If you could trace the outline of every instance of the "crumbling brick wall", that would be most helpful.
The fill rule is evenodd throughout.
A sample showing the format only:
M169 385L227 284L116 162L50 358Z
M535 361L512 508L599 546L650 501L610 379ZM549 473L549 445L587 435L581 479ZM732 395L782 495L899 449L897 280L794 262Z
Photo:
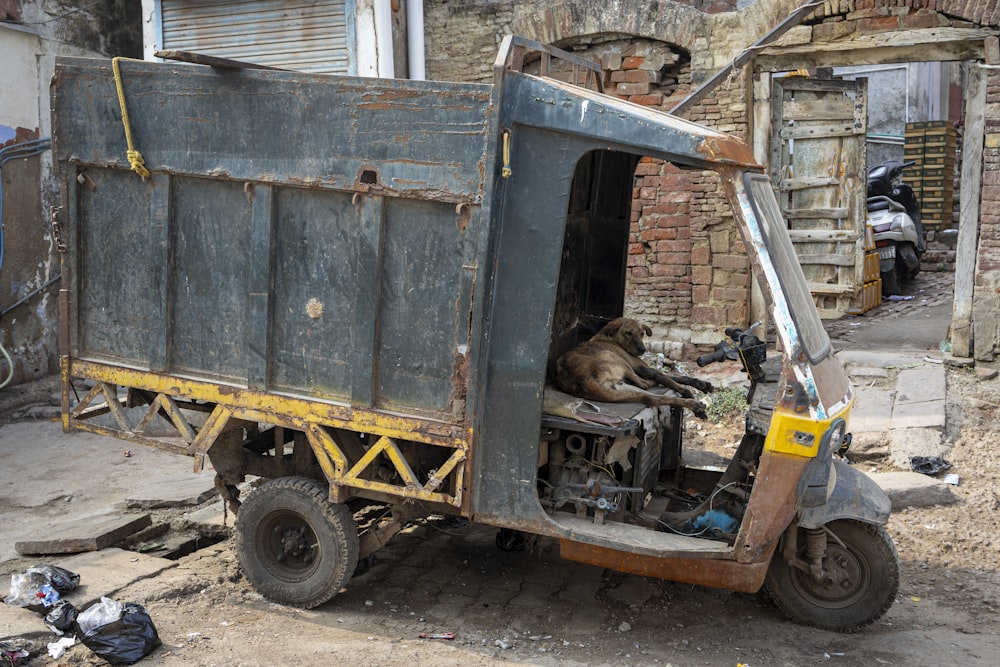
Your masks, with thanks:
M798 0L760 0L735 13L729 0L689 0L685 2L634 0L543 0L520 4L505 0L444 0L426 5L430 78L485 82L491 78L490 66L502 36L510 32L600 58L608 74L608 91L637 103L667 110L801 4ZM725 203L712 195L716 186L711 173L680 171L669 165L643 161L637 174L628 278L627 311L650 322L657 340L671 341L687 355L695 346L715 343L720 327L747 322L750 282L747 259ZM914 0L903 4L893 0L831 0L787 35L804 44L842 40L857 34L922 28L1000 26L1000 0ZM1000 209L1000 120L1000 90L992 73L986 113L988 128L977 283L977 313L997 312L996 288L1000 287L1000 217L991 212ZM689 120L750 139L749 87L742 71L684 114ZM601 45L612 41L636 46L633 53L620 46L620 61L611 53L600 53ZM1000 341L1000 324L991 324L998 316L983 316L990 341ZM679 57L666 68L656 60L665 48Z

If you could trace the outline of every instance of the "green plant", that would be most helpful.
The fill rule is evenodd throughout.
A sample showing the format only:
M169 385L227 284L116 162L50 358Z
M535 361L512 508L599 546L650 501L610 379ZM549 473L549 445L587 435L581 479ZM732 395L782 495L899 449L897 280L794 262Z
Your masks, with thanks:
M743 416L747 407L747 392L744 387L738 387L721 388L706 397L706 410L709 421L715 423L731 422L732 420Z

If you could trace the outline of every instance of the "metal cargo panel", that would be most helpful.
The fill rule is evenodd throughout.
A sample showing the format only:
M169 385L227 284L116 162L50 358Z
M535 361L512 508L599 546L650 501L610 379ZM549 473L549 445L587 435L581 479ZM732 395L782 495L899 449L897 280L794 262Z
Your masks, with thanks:
M422 406L445 412L454 397L463 395L466 382L470 302L475 263L473 256L465 267L463 248L466 231L460 226L454 206L439 203L388 200L386 204L384 249L379 300L379 360L377 382L378 399L381 407L418 409Z
M231 0L159 0L162 34L161 49L190 51L264 65L306 72L330 74L350 74L354 9L354 0L293 0L257 0L246 2Z
M271 370L271 380L276 388L314 393L315 395L347 399L351 394L351 327L358 284L356 271L360 219L350 193L292 188L279 188L276 195L275 257Z
M248 378L245 345L248 340L249 312L247 274L256 270L251 254L251 207L240 183L203 179L175 177L172 181L171 207L173 271L171 275L170 369L197 375L214 376L244 382ZM142 267L146 271L159 269L154 267Z
M55 85L55 108L72 99L73 113L58 113L54 132L67 183L81 183L67 213L67 234L81 249L70 261L71 313L70 345L79 361L107 361L171 376L340 404L360 421L378 410L453 425L464 424L468 394L473 295L486 241L482 216L492 97L489 86L364 80L266 71L219 71L200 66L122 62L123 85L134 138L153 177L144 180L127 169L120 111L110 64L61 62ZM430 426L416 437L434 438L447 431Z
M159 297L163 274L158 271L135 271L136 266L151 267L166 263L166 232L163 226L135 215L135 211L148 211L150 207L150 190L128 170L87 170L86 177L95 189L79 188L79 219L77 263L78 269L79 319L86 324L80 328L78 343L80 354L91 358L125 362L142 366L152 363L151 332L160 325L165 315L165 305Z

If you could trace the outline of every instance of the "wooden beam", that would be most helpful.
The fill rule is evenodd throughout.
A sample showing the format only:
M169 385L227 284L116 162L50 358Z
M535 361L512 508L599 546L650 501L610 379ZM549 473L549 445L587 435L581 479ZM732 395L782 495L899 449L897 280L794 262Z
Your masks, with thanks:
M825 3L821 1L807 1L751 46L738 55L731 63L717 72L670 110L670 114L681 115L691 106L699 101L733 72L742 67L749 62L768 44L772 43L813 13L818 8Z
M966 110L962 154L962 186L960 192L960 220L956 251L954 296L951 332L951 343L953 356L966 358L973 354L973 318L975 270L978 250L980 206L985 129L986 73L975 62L969 67L966 91ZM978 337L987 337L984 327L977 326L976 349L985 344L991 351L994 342L991 330L988 341L979 341Z
M808 44L785 47L766 47L754 61L754 70L759 71L789 71L797 69L855 65L886 64L906 62L982 60L985 56L984 39L998 35L997 30L948 28L891 31L859 35L854 39L832 42L812 42Z

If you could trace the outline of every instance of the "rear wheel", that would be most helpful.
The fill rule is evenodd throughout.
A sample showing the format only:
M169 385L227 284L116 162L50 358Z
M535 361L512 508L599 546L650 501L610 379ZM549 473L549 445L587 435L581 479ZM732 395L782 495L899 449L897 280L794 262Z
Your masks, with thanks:
M248 496L240 508L235 523L235 541L237 556L246 577L256 590L273 601L298 607L311 608L324 603L335 595L355 571L359 552L359 538L352 514L345 505L329 502L327 485L315 480L302 477L283 477L266 482Z
M880 276L882 281L882 296L892 296L901 294L900 284L902 277L899 267L899 261L898 258L892 270L881 272Z
M786 563L779 552L772 560L765 582L767 592L783 612L795 622L841 632L855 632L879 619L891 606L897 593L899 580L899 560L893 543L883 527L847 520L831 522L827 527L826 548L822 563L823 574L818 579L810 572ZM796 558L799 563L808 563L806 530L799 529Z

